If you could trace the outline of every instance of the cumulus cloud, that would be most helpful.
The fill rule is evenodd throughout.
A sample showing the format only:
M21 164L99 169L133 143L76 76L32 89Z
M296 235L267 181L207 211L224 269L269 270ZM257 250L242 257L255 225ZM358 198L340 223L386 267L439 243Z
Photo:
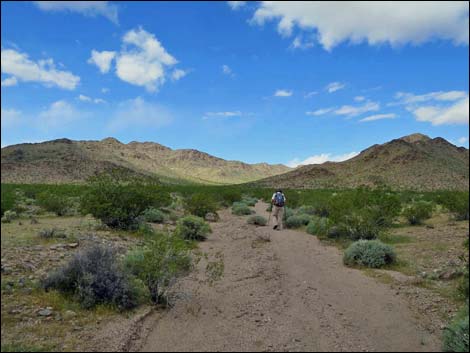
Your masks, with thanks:
M339 162L347 160L352 158L358 155L358 152L352 152L340 155L336 155L329 153L325 153L317 155L314 155L303 160L298 159L300 158L295 158L287 163L287 166L294 168L302 165L319 164L324 163L328 161L333 162Z
M247 1L227 1L228 5L234 10L237 10L246 5Z
M101 51L101 52L94 50L92 50L91 56L87 62L90 64L92 64L96 65L99 69L102 74L106 73L110 71L112 61L115 57L117 52L113 51Z
M344 83L338 82L331 82L333 83L329 83L325 88L328 92L329 93L333 93L339 90L344 89L346 85Z
M396 114L392 113L388 113L390 114L378 114L369 116L360 120L360 122L367 122L379 120L388 119L392 119L396 118Z
M331 50L342 42L348 42L355 44L366 42L370 45L377 45L385 43L395 46L409 43L414 44L419 44L436 39L450 40L457 45L463 44L468 45L469 39L469 11L468 2L462 1L445 1L423 2L414 1L404 2L332 2L320 1L310 2L264 1L259 4L250 22L261 25L268 21L277 21L278 32L285 37L291 36L296 28L302 31L309 31L317 33L318 42L327 50Z
M280 90L276 90L274 94L275 97L289 97L293 95L293 91L291 90L278 89Z
M111 21L116 24L118 23L118 11L116 6L107 1L34 1L34 4L40 9L44 11L55 12L73 12L81 14L87 16L95 16L99 15L103 16L107 18Z
M429 122L433 125L441 125L448 124L452 125L459 124L469 124L469 98L467 97L447 106L438 106L434 105L430 106L421 106L417 108L408 108L414 115L417 121L425 122Z
M122 80L131 84L145 87L148 91L153 92L157 90L165 81L166 73L166 67L170 67L176 64L177 60L170 54L165 49L154 35L141 28L135 30L131 30L124 35L123 40L125 47L116 57L116 74Z
M311 39L305 40L301 35L297 35L299 36L296 36L291 44L291 48L296 49L308 49L313 47L314 45L313 39L312 41Z
M11 49L1 49L1 72L12 76L11 80L17 80L27 82L36 82L41 83L48 87L55 86L63 89L72 90L76 88L80 81L80 77L73 75L71 72L58 70L55 67L53 59L43 59L36 62L30 60L27 54Z
M1 81L1 86L4 87L15 86L17 85L17 81L16 77L9 77Z
M113 133L124 130L129 130L141 128L153 129L168 125L172 120L172 115L167 109L160 105L146 101L140 97L125 101L119 104L118 108L117 108L107 126L108 130Z

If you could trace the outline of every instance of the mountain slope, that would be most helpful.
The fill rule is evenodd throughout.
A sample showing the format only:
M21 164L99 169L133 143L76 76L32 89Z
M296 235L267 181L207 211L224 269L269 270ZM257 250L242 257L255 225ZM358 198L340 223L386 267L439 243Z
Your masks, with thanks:
M148 142L132 142L124 144L113 138L108 138L100 141L74 141L66 139L62 139L33 144L21 144L2 148L1 157L1 181L5 183L73 183L82 182L92 175L104 171L118 168L130 174L156 177L164 181L175 182L190 182L214 184L227 184L248 182L286 172L290 169L284 165L248 164L236 161L229 161L195 150L174 150L156 143Z
M379 185L386 185L396 189L439 190L437 189L469 190L469 152L466 148L458 147L439 137L433 139L421 134L412 134L381 145L374 145L363 151L358 156L343 162L327 162L320 165L308 165L300 167L290 172L258 181L256 185L274 187L313 188L343 188L356 187L362 185L372 186Z

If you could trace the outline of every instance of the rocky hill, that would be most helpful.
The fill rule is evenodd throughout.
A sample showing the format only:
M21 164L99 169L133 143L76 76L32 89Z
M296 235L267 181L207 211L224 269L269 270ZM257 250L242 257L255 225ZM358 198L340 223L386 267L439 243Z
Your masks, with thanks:
M77 183L85 181L88 177L100 172L113 169L119 169L130 174L156 177L164 181L173 182L190 182L214 184L228 184L248 182L286 172L291 169L283 165L249 164L237 161L229 161L195 150L188 149L174 150L157 143L149 142L132 142L125 144L113 138L107 138L100 141L74 141L67 139L61 139L40 143L15 145L2 148L1 153L1 183Z
M255 184L262 186L274 187L311 188L349 188L363 185L368 186L386 185L396 189L436 190L440 189L469 190L469 149L458 147L439 137L433 139L421 134L412 134L381 145L374 145L361 152L358 156L343 162L328 162L318 165L306 165L284 174L263 179Z

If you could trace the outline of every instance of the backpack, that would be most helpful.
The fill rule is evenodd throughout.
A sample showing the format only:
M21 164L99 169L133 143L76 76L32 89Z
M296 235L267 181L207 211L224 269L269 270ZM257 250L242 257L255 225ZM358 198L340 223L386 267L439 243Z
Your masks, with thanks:
M283 207L285 203L285 198L283 194L279 192L278 192L275 194L274 201L275 206L279 207Z

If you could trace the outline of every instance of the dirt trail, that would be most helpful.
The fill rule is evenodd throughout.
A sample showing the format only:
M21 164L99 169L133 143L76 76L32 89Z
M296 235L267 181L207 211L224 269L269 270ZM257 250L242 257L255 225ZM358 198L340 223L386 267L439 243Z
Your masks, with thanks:
M246 217L235 217L228 210L221 212L221 221L212 225L213 232L208 241L201 244L202 250L212 256L221 252L224 257L225 269L223 278L211 286L206 280L202 262L199 271L181 281L177 289L180 294L173 308L161 316L154 316L147 321L148 335L141 344L141 351L438 351L440 346L438 337L433 336L420 327L405 301L394 294L388 286L366 276L360 271L343 267L341 254L337 249L323 245L313 235L289 230L275 231L270 227L257 227L246 224ZM265 203L257 203L256 208L257 214L267 216ZM272 242L264 242L260 238L269 236Z

